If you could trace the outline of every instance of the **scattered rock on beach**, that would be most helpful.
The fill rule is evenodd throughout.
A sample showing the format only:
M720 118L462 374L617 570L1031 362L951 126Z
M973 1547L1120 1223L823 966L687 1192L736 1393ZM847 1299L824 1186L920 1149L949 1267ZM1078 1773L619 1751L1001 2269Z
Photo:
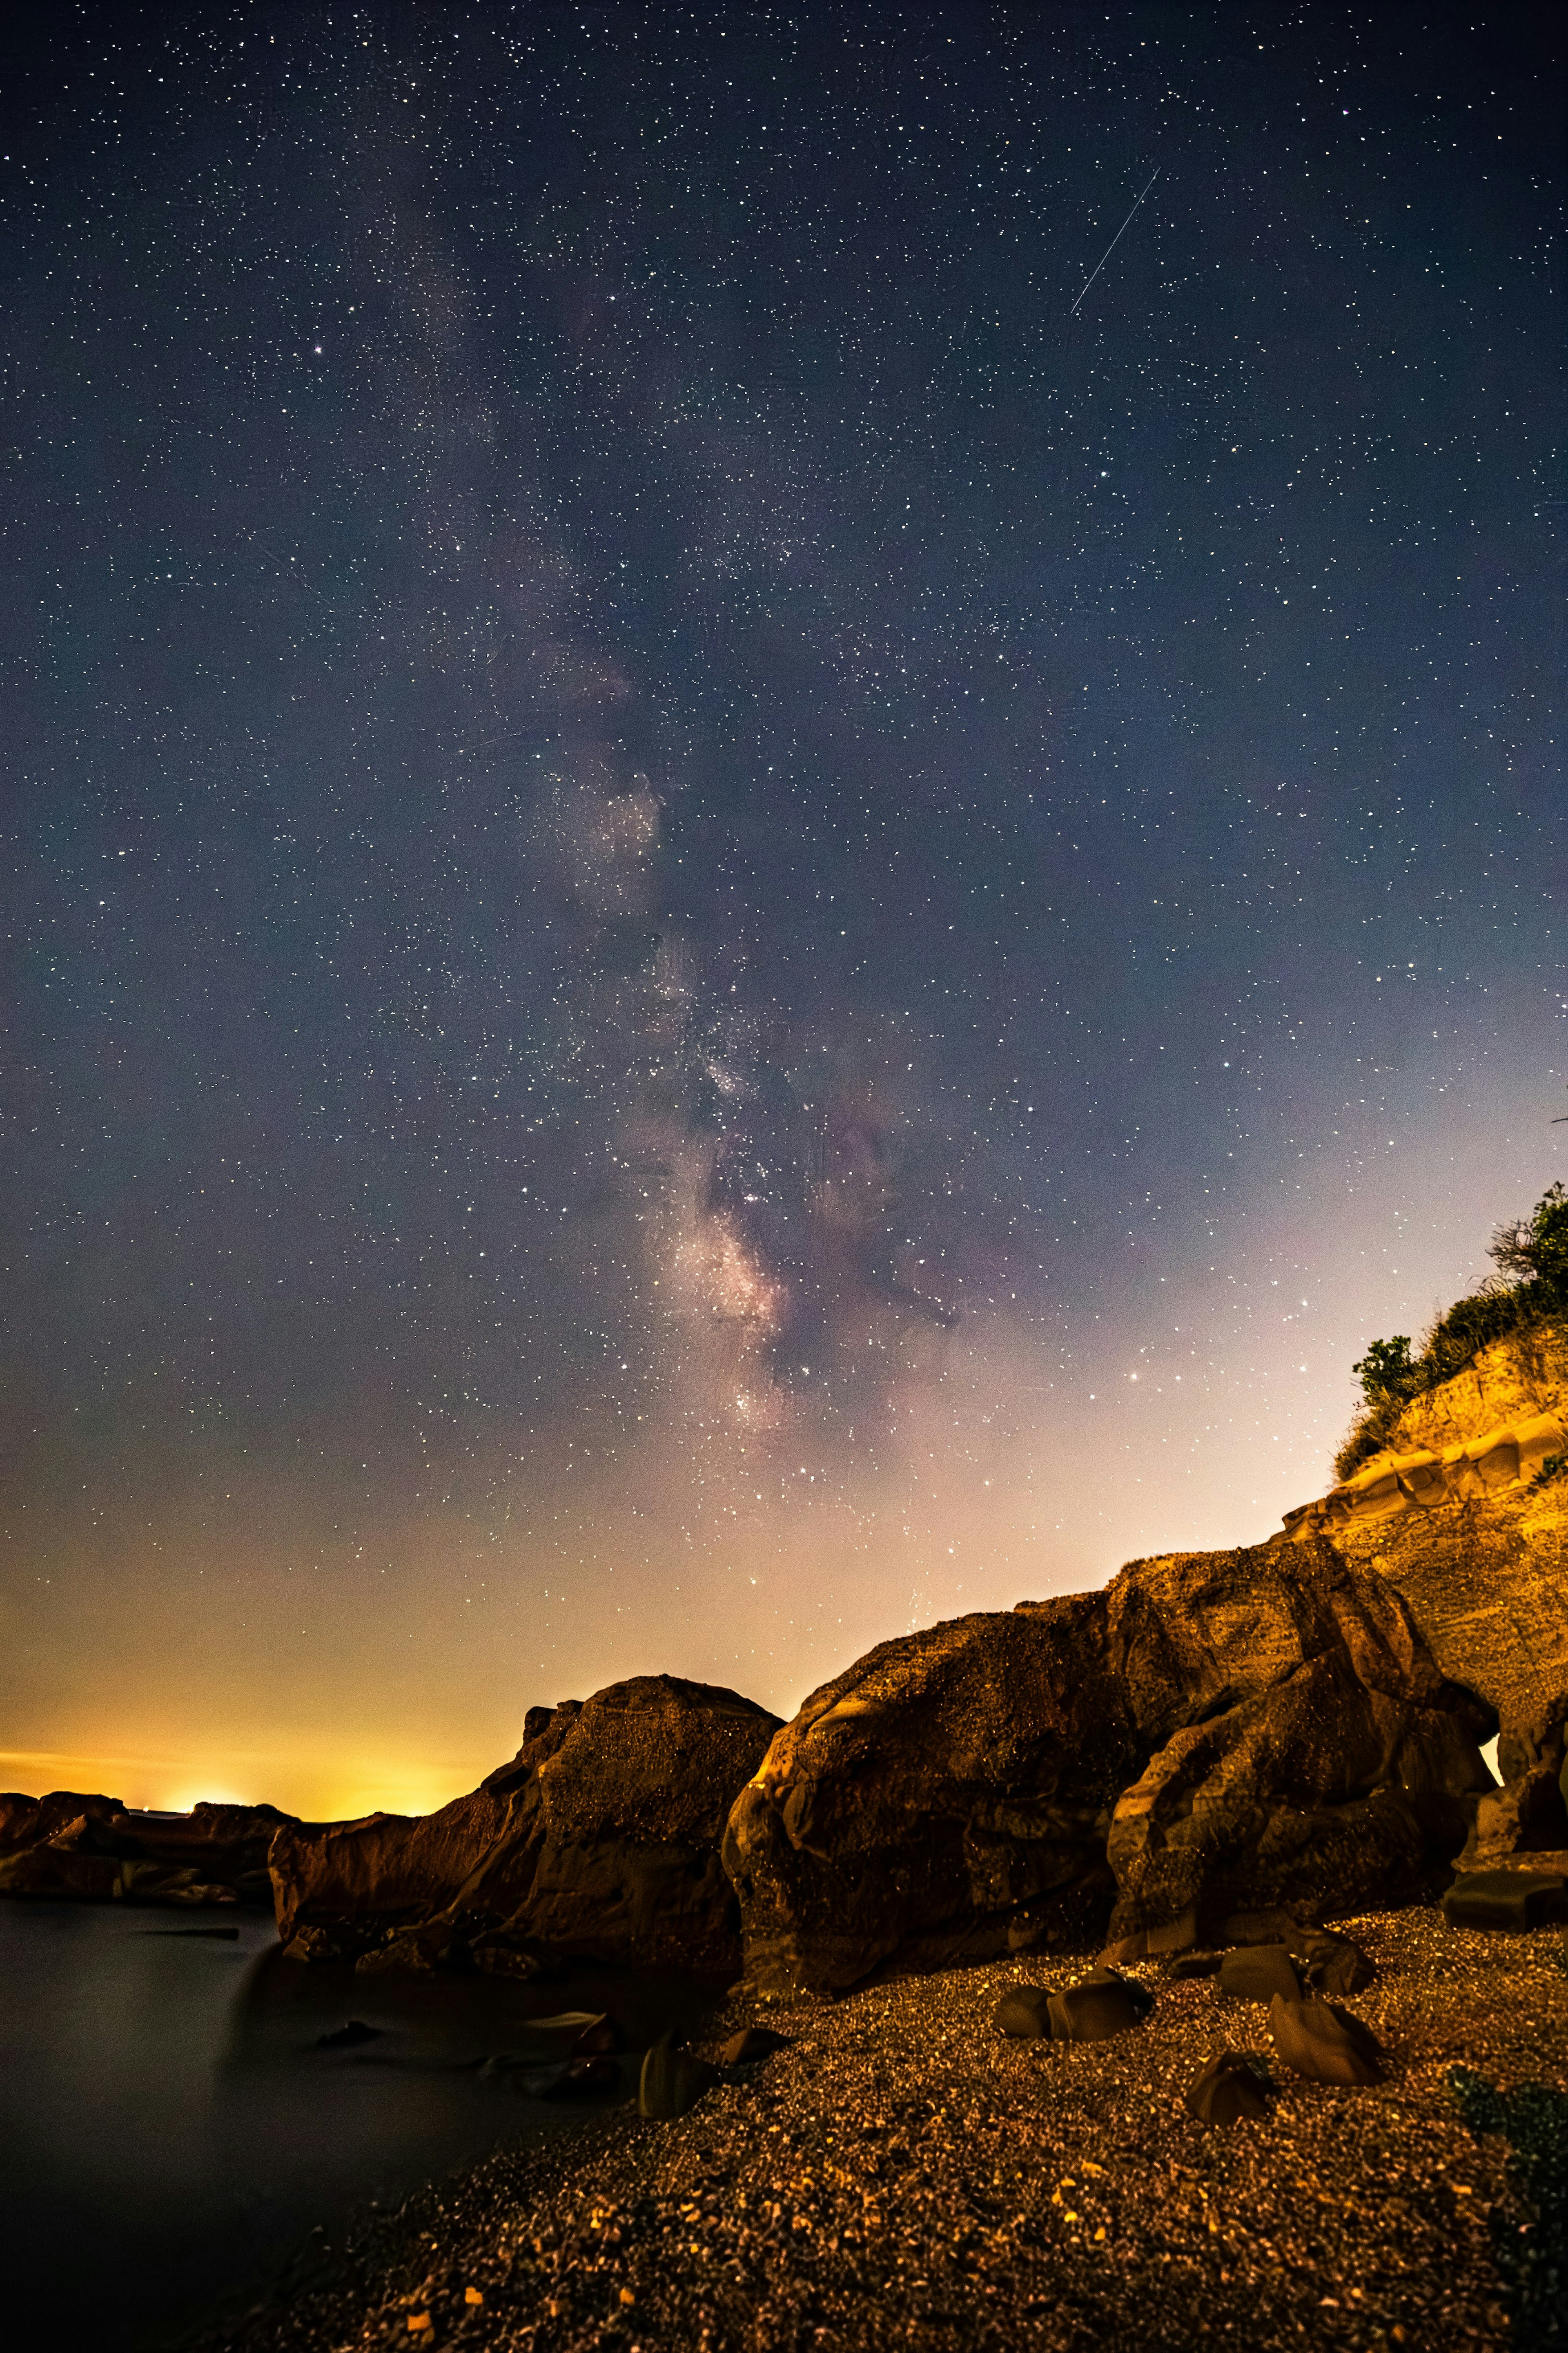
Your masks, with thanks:
M1049 2029L1053 2041L1085 2042L1103 2041L1141 2025L1152 2007L1153 1998L1143 1987L1107 1968L1097 1968L1080 1983L1050 1995L1048 2002Z
M1441 1898L1443 1915L1451 1926L1520 1931L1568 1917L1568 1880L1557 1873L1520 1869L1503 1869L1461 1874Z
M1276 1993L1270 2006L1270 2031L1281 2060L1298 2074L1323 2084L1363 2086L1382 2080L1382 2046L1366 2024L1338 2004L1315 1998L1293 2003Z
M1218 1973L1221 1991L1234 1998L1268 2003L1277 1993L1292 2003L1300 2000L1303 1989L1291 1957L1283 1945L1237 1947L1224 1956Z
M723 2044L721 2053L721 2062L727 2065L745 2064L760 2061L788 2046L791 2038L765 2027L751 2026L733 2035Z
M1021 1987L1011 1989L1003 1996L994 2011L994 2023L997 2031L1006 2036L1018 2039L1049 2037L1051 2031L1049 2012L1050 1989L1041 1987Z
M1269 2113L1268 2089L1258 2066L1248 2054L1227 2052L1218 2052L1199 2073L1183 2097L1186 2112L1201 2124L1226 2126L1245 2121L1265 2120Z
M673 2034L667 2034L646 2053L639 2083L638 2111L645 2118L670 2121L687 2114L720 2078L712 2066L676 2045Z

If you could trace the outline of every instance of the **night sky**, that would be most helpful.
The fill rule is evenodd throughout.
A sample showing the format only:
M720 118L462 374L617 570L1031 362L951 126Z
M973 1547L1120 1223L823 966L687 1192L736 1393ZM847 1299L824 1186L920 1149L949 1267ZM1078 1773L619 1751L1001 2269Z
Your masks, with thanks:
M945 1615L1098 1582L1138 1553L1258 1540L1328 1481L1366 1340L1421 1326L1484 1273L1489 1231L1563 1172L1562 838L1561 88L1547 9L1003 7L61 8L35 24L7 103L3 561L5 1307L1 1781L173 1804L237 1795L325 1813L438 1803L514 1750L524 1707L659 1669L732 1684L782 1711L872 1642Z

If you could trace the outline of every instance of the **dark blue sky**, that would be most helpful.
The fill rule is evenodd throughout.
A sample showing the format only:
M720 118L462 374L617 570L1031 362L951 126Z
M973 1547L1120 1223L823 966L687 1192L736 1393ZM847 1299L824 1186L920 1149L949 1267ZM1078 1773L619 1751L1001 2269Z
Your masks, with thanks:
M1563 1002L1552 899L1562 880L1561 77L1544 10L426 8L70 10L37 31L10 111L4 572L8 1772L22 1786L90 1772L145 1792L423 1802L510 1749L524 1704L660 1666L731 1681L776 1706L901 1624L1101 1577L1130 1552L1256 1537L1325 1480L1362 1345L1475 1282L1489 1229L1557 1173Z

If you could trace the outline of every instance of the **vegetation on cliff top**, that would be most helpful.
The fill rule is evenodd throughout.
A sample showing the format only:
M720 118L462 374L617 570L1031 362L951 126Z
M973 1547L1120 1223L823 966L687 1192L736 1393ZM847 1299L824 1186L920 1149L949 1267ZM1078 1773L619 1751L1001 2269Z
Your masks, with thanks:
M1409 1335L1372 1341L1365 1356L1354 1366L1365 1402L1333 1461L1337 1476L1343 1480L1383 1448L1403 1412L1414 1399L1463 1371L1482 1349L1500 1339L1522 1333L1568 1311L1568 1192L1560 1181L1550 1187L1529 1216L1499 1226L1488 1251L1498 1271L1478 1292L1458 1302L1433 1323L1414 1356Z

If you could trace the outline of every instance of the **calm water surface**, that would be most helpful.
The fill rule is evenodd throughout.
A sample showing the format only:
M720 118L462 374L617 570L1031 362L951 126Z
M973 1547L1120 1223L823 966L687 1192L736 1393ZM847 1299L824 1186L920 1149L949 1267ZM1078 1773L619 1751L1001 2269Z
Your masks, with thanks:
M423 1982L286 1962L265 1916L242 1915L234 1944L166 1932L214 1921L214 1915L0 1901L0 2213L7 2252L6 2331L34 2328L46 2345L153 2347L265 2277L312 2229L374 2198L391 2199L504 2140L560 2131L584 2110L520 2095L515 2076L478 2074L475 2063L499 2052L552 2057L565 2038L529 2032L528 2020L567 2009L611 2010L640 2048L672 2023L693 2029L720 1990L715 1984L590 1970L540 1988L473 1978ZM352 2017L385 2029L382 2039L352 2052L321 2052L316 2037ZM623 2063L623 2100L635 2090L636 2059Z

